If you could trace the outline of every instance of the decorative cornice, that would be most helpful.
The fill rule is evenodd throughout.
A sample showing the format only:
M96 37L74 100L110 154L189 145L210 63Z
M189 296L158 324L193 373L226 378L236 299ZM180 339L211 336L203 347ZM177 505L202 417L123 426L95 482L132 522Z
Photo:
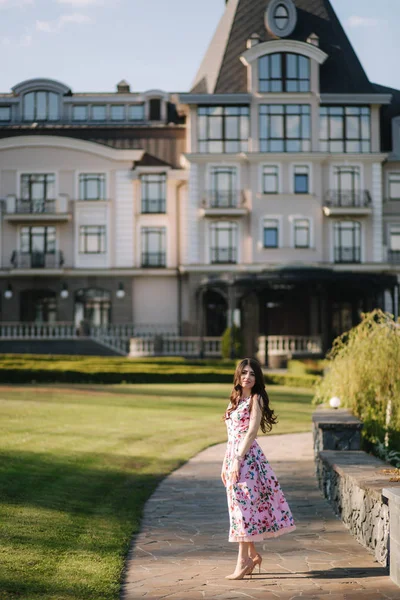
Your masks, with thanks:
M381 105L386 104L390 104L392 98L392 94L321 94L320 97L321 104L377 104Z
M19 83L12 88L13 94L18 95L31 91L39 90L43 90L50 91L64 95L71 93L71 89L64 84L55 80L44 78L37 78L33 79L29 79Z
M241 55L240 60L247 66L260 57L269 54L283 52L293 52L307 57L316 61L322 65L329 56L319 48L311 44L293 40L274 40L258 44L247 50Z
M126 149L116 149L92 142L66 137L39 135L32 135L30 136L18 136L0 139L0 151L14 148L41 147L49 147L81 151L87 153L118 161L140 161L145 151L141 149L128 150Z
M179 102L182 104L204 105L239 104L250 104L252 98L250 94L239 93L241 94L179 94Z

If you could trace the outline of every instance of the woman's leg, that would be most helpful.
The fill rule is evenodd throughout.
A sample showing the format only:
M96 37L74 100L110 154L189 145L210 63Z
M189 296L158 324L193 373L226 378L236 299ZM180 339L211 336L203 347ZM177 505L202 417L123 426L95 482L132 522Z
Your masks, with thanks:
M249 542L248 545L248 556L253 559L258 555L256 554L258 554L254 543L253 542Z

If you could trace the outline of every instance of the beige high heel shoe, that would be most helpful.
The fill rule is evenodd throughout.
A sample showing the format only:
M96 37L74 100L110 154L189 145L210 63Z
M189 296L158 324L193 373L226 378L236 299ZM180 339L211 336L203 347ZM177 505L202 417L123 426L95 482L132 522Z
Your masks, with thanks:
M257 564L258 564L259 568L259 574L261 571L262 557L261 555L257 553L256 557L252 559L251 558L253 565L251 573L253 571Z
M234 573L225 577L226 579L235 580L243 579L245 575L249 574L251 578L252 572L254 568L253 561L250 557L243 565L241 571L237 574L235 575Z

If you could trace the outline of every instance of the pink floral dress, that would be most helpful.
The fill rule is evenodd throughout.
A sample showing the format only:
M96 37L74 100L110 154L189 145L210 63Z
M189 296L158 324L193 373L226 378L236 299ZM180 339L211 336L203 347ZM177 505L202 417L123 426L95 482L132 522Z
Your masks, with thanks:
M230 415L226 422L228 433L228 442L223 467L226 478L226 486L230 523L229 542L254 542L269 538L278 536L296 529L290 509L275 475L256 439L252 444L241 464L239 481L235 483L230 482L230 473L234 455L238 453L238 448L249 427L250 413L249 407L250 397L240 401L238 407Z

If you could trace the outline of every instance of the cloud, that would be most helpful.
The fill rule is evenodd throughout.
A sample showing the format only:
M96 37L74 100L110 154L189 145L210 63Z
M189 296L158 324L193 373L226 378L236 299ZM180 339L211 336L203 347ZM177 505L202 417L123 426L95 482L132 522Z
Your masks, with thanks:
M1 44L4 46L11 48L11 47L15 48L20 47L27 47L31 45L33 40L32 35L28 33L14 38L7 36L1 38Z
M100 0L58 0L56 1L60 4L66 4L77 7L84 7L92 5L96 5L100 4Z
M70 24L75 24L79 25L92 23L93 21L90 17L81 13L74 13L62 15L55 20L51 21L46 21L36 20L36 30L47 33L55 33L60 31L65 25Z
M384 21L382 19L376 18L365 17L357 15L354 15L349 17L346 21L346 25L353 28L366 27L375 27L381 25Z
M12 8L18 8L27 5L32 5L34 4L34 0L0 0L0 9L5 8L7 9Z

